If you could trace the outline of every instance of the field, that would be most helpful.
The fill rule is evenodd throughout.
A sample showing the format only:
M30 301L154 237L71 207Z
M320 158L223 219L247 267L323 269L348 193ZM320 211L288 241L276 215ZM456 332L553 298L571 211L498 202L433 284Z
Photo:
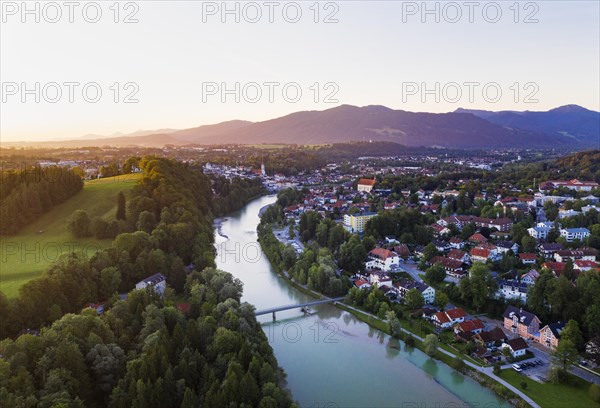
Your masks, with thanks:
M76 195L65 202L55 207L41 217L35 222L22 229L17 235L0 238L0 290L9 298L17 296L19 287L29 280L38 276L54 261L62 254L75 251L90 256L97 250L109 246L112 240L97 240L93 238L79 239L74 238L66 229L67 220L75 210L80 209L86 210L92 216L100 216L107 220L114 219L117 206L117 196L119 191L123 191L127 198L129 192L141 175L124 175L115 177L95 180L86 182L83 189Z
M540 383L529 378L511 369L501 371L500 377L521 390L541 406L545 408L559 407L582 408L600 407L600 404L593 402L589 396L588 392L590 384L578 377L570 376L571 384L567 385L563 384L556 385L551 383ZM521 382L528 384L526 389L522 389Z

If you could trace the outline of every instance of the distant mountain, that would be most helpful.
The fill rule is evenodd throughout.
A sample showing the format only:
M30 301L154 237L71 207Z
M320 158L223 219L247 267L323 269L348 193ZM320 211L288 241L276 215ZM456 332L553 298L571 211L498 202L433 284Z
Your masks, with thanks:
M80 139L84 140L95 139L107 139L121 137L132 137L152 135L159 134L169 134L179 131L177 129L164 128L166 129L150 130L138 130L138 131L126 134L120 132L116 132L111 135L106 135L88 134L81 137Z
M525 130L509 129L489 122L471 113L416 113L392 109L382 106L372 106L360 107L344 105L323 111L303 111L263 122L247 123L232 129L224 129L216 124L208 135L202 127L185 131L185 140L201 144L228 143L243 143L248 144L265 143L312 144L335 143L353 141L390 141L409 146L434 146L450 148L531 147L565 147L569 145L569 139L561 135L549 135ZM172 135L179 139L179 132Z
M505 127L514 129L516 128L536 132L550 134L560 134L585 145L596 147L600 146L600 113L592 111L577 105L567 105L547 111L535 112L537 111L501 111L497 112L478 110L458 109L454 112L461 113L470 113L491 122Z
M382 106L372 106L358 107L347 104L322 111L303 111L261 122L251 122L236 120L171 132L159 132L141 136L133 134L124 136L81 140L28 143L24 145L40 145L74 147L111 145L118 146L137 145L151 147L161 147L167 144L181 145L190 144L253 144L270 143L293 144L324 144L354 141L388 141L411 147L432 147L470 149L509 148L566 148L581 149L598 146L600 137L600 114L574 105L565 106L546 112L496 112L460 109L454 112L438 114L430 113L418 113L392 109ZM15 145L24 143L2 143L6 145ZM147 133L147 130L134 133Z
M162 147L167 144L180 145L187 143L174 138L170 135L155 134L144 136L133 136L107 137L95 139L81 139L54 141L18 142L2 142L2 147L19 146L54 147L61 147L78 148L96 146L103 146L124 147L129 146L152 147Z
M209 125L205 125L193 128L178 131L173 134L173 137L180 141L195 142L200 139L213 140L211 143L220 143L220 140L215 139L224 133L237 131L251 124L251 122L240 120L233 120L229 121L223 122L217 124Z

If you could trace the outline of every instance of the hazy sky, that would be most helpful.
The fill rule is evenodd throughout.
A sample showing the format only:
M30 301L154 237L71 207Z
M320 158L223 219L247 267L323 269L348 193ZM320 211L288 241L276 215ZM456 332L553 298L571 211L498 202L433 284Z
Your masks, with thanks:
M383 1L291 2L227 2L231 14L225 14L223 2L179 1L136 1L112 6L113 1L77 2L72 10L64 3L27 2L32 14L26 14L20 2L2 1L0 68L2 86L1 141L75 138L90 133L106 135L119 131L126 133L142 129L185 128L233 119L264 120L301 110L322 110L342 104L364 105L375 104L412 111L448 112L461 107L495 110L545 110L567 104L577 104L600 111L600 10L598 1L582 1L492 2L426 2L431 13L425 15L422 2ZM93 104L98 88L103 95ZM125 23L126 16L139 22ZM128 96L136 103L124 103Z

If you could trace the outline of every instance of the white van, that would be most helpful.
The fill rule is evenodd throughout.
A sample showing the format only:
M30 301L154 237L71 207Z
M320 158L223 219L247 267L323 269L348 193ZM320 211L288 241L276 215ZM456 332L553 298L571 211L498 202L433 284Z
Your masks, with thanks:
M513 364L512 367L512 368L518 372L521 372L522 371L521 367L517 364Z

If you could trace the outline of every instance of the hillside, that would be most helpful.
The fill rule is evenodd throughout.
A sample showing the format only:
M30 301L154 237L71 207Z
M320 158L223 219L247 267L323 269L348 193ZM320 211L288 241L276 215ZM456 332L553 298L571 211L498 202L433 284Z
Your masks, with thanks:
M187 139L195 143L208 144L213 143L217 140L221 143L297 143L301 141L305 144L338 143L349 141L391 141L408 146L436 146L450 148L460 148L521 147L567 146L567 139L559 135L549 136L533 132L507 129L491 123L472 114L454 113L437 114L427 113L416 113L390 109L382 106L355 107L347 104L323 111L310 111L298 112L282 117L262 122L253 123L238 129L221 132L216 138L189 133Z
M592 111L576 105L567 105L547 111L538 112L532 111L517 112L513 111L501 111L497 112L477 110L458 109L456 113L470 113L488 121L505 127L522 129L524 130L568 137L572 140L578 142L594 147L600 146L600 113Z
M90 181L85 183L83 190L65 202L56 206L33 223L24 228L17 234L13 236L1 238L3 256L0 262L0 290L9 297L15 297L20 286L29 280L38 276L61 254L69 252L69 248L73 248L78 252L82 250L90 256L98 249L110 246L112 239L98 240L93 238L79 239L74 238L67 230L66 226L67 220L76 209L84 209L92 216L99 216L108 220L114 219L117 206L117 196L120 190L126 193L131 190L138 179L139 175L130 174L121 176Z

